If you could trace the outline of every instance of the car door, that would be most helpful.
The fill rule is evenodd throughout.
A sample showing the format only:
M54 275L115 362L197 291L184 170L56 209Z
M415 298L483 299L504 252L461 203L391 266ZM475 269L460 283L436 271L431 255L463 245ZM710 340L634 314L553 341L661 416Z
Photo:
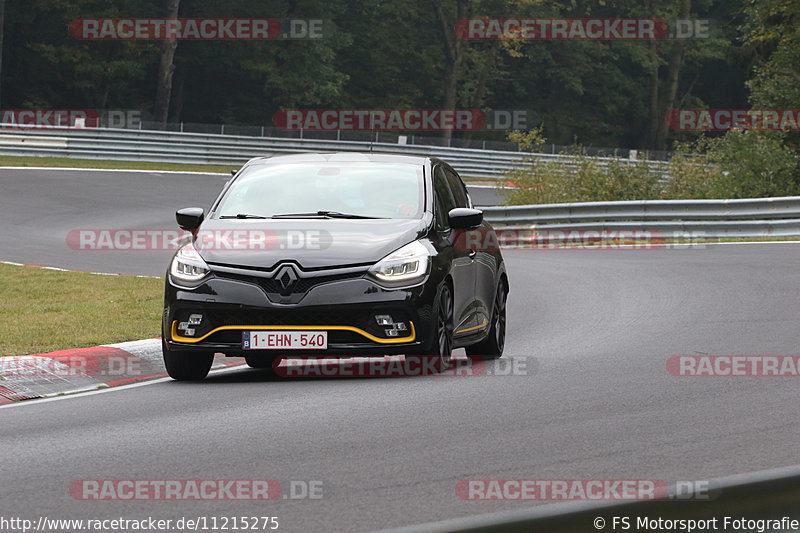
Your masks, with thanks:
M497 241L487 237L487 233L493 231L487 222L483 221L480 226L472 231L477 231L480 238L476 239L464 239L458 242L469 243L468 249L472 260L471 266L475 282L472 300L467 304L474 319L475 332L479 332L483 326L489 326L493 306L498 266L495 250L487 249L487 244L491 246ZM444 171L451 189L454 193L459 207L473 207L467 190L463 182L455 171L448 166L444 166Z
M474 301L475 277L473 263L474 253L462 246L456 246L458 236L455 231L450 228L447 220L449 211L457 207L466 207L468 200L464 191L452 188L446 174L444 165L439 164L434 167L433 178L437 231L442 236L451 255L451 272L454 288L453 294L455 335L464 330L470 330L475 327L474 314Z

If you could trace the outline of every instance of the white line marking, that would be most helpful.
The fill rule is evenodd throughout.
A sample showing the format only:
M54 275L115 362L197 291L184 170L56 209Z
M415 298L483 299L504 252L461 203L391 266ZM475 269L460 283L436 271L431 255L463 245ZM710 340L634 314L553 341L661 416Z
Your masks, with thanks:
M693 243L689 245L731 245L754 244L800 244L800 240L790 241L734 241L728 242L706 243Z
M106 388L94 390L78 391L73 391L73 393L58 396L46 397L39 399L26 400L0 405L0 409L12 407L16 407L25 405L47 403L51 402L105 393L111 391L115 391L144 386L171 380L168 376L161 378L115 387Z
M153 279L164 279L164 276L156 276L131 274L96 272L90 272L86 271L65 269L57 267L44 266L40 265L34 265L0 260L0 264L6 264L8 265L43 269L84 274L108 276L114 276L129 277Z
M150 169L152 170L136 169L114 169L92 168L49 167L24 167L0 166L0 171L5 170L41 170L64 171L78 171L101 172L120 172L143 173L185 174L211 175L216 176L225 176L230 175L225 173L192 171L187 170L179 171ZM238 165L229 165L234 168Z
M106 393L119 391L151 385L170 381L174 381L169 377L163 377L154 379L125 385L100 389L81 389L64 393L57 393L57 396L45 396L39 399L35 399L20 401L16 401L8 404L0 405L0 409L46 403ZM213 375L222 374L246 367L245 363L240 365L218 367L211 370L208 375Z
M136 355L137 352L156 348L160 348L161 338L153 338L151 339L146 339L103 345L124 350Z

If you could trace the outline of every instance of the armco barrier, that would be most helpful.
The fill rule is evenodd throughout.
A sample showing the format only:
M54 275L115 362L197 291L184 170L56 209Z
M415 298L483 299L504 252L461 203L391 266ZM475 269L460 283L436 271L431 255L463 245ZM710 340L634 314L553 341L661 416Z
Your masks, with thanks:
M124 129L32 128L0 123L0 155L65 157L93 159L131 160L199 164L241 165L252 157L307 152L323 152L354 151L436 156L450 163L465 177L488 179L502 178L507 172L524 164L524 159L531 157L539 159L556 161L565 165L574 165L574 157L557 154L532 154L517 152L389 143L372 143L368 141L348 141L259 137ZM665 162L649 160L648 166L665 175ZM599 157L597 161L602 165L612 161L631 162L626 159Z
M0 124L0 155L44 156L230 165L239 166L252 157L307 152L364 151L436 156L451 163L463 176L486 179L497 179L524 164L527 157L556 161L567 166L576 164L570 156L417 145L310 139L294 139L118 129L33 128ZM652 230L671 236L742 237L800 236L800 197L780 198L731 200L683 200L579 203L499 207L485 207L486 218L501 229L510 225L528 224L532 230L546 225L549 230L582 230L593 231ZM649 160L648 166L666 176L665 162ZM595 158L601 164L628 159Z
M776 198L687 200L661 200L573 203L536 205L482 207L486 218L498 231L523 229L557 231L659 231L666 237L699 237L716 238L733 237L754 238L800 236L800 197L780 197Z

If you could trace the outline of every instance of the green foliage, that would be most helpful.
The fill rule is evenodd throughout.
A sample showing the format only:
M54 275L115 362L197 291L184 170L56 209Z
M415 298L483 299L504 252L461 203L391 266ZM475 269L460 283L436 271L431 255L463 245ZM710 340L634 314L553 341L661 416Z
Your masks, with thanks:
M767 109L792 109L797 107L800 100L800 55L800 41L797 45L781 44L771 56L769 61L754 69L755 75L747 84L751 91L751 102L754 108Z
M676 143L675 153L669 162L668 169L670 180L665 185L659 197L663 199L691 199L730 198L718 191L728 182L722 168L706 153L709 148L709 139L704 136L693 142Z
M748 11L749 15L747 23L743 28L746 45L755 54L755 65L752 78L745 83L751 92L750 99L753 108L764 109L798 109L800 101L800 0L751 0L752 8ZM783 142L800 153L800 135L796 131L783 136Z
M693 143L676 144L676 153L667 164L666 173L670 178L664 180L660 171L652 169L647 162L616 159L604 160L584 156L579 153L562 155L570 158L528 158L525 166L509 173L506 178L517 187L506 191L506 201L512 205L573 202L663 199L720 198L747 198L800 195L800 158L783 144L779 134L769 132L735 131L720 137L711 139L703 137ZM522 145L530 138L518 131L513 138ZM536 143L528 143L526 147L535 149ZM540 136L533 135L534 140L544 142Z
M594 201L635 200L658 196L660 173L652 170L646 162L606 158L601 159L583 155L580 146L575 146L570 152L562 153L555 157L545 156L526 158L520 167L508 173L507 178L515 188L504 189L507 203L514 205ZM539 130L527 132L511 132L509 139L520 144L520 150L535 152L546 142Z
M718 164L727 179L721 181L715 193L731 198L786 196L800 194L800 173L798 167L800 160L797 155L785 146L779 134L771 132L741 131L731 131L723 137L712 141L708 155L712 162Z
M680 145L675 148L681 152L703 153L695 156L675 155L670 162L669 173L672 178L662 193L663 198L751 198L800 195L800 158L783 144L779 134L768 132L746 131L732 131L721 137L712 139L702 138L695 142Z

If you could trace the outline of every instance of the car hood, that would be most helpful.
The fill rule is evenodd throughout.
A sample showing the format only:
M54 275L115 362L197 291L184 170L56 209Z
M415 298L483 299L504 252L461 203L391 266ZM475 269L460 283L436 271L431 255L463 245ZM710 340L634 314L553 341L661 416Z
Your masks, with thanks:
M229 219L207 219L200 227L194 246L207 263L238 267L270 270L283 261L296 261L303 269L331 268L341 266L375 263L396 249L424 235L426 230L426 222L421 219L261 219L254 220Z

